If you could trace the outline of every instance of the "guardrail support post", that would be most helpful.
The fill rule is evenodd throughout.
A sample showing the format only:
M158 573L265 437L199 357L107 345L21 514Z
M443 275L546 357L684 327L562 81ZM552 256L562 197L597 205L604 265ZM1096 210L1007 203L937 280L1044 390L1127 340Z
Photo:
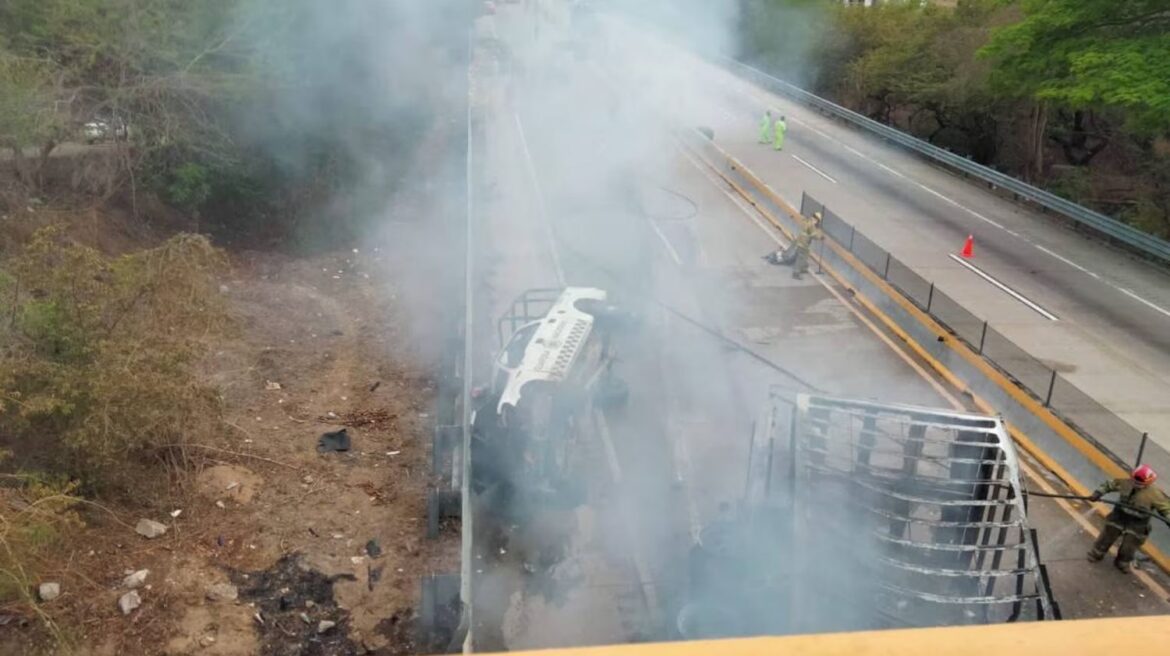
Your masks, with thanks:
M890 265L891 260L891 256L889 252L887 252L887 257L883 273L883 279L888 281L888 276Z
M1144 452L1148 439L1148 432L1143 432L1140 442L1136 460L1135 463L1135 467L1140 466L1142 463Z
M984 320L978 351L982 356L988 327L988 322Z
M1053 393L1057 372L1053 370L1050 377L1050 382L1047 394L1044 403L1045 407L1050 407L1051 400Z
M851 226L851 231L849 243L848 248L849 252L853 253L854 238L856 231L855 227Z
M934 289L935 287L932 281L928 294L928 298L926 306L926 312L929 313L931 309L933 297Z

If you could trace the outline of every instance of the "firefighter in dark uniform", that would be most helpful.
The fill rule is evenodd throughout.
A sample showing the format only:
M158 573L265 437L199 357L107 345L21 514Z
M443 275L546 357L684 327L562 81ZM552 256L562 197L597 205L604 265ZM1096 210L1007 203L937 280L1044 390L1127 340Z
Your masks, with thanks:
M1090 495L1091 501L1098 501L1106 494L1118 492L1120 504L1107 517L1105 526L1088 555L1089 561L1096 562L1102 560L1115 541L1121 539L1114 565L1122 572L1130 573L1136 552L1146 540L1151 530L1150 517L1154 512L1170 520L1170 499L1161 491L1153 486L1158 474L1148 465L1141 465L1132 472L1131 478L1118 478L1105 482Z

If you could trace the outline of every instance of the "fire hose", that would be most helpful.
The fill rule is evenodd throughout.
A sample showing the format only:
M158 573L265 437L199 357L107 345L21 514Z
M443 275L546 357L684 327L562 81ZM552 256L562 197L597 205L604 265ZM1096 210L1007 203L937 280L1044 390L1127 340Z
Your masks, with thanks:
M1170 527L1170 520L1160 514L1119 501L1113 501L1099 498L1095 499L1091 496L1046 493L1024 490L1024 496L1029 495L1039 497L1076 500L1105 503L1128 511L1135 515L1155 518Z

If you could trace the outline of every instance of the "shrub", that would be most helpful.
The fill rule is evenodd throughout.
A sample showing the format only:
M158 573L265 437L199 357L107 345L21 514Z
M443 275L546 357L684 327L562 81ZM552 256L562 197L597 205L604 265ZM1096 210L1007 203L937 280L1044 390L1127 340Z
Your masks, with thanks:
M63 475L79 480L84 491L122 488L141 475L143 465L169 455L193 438L211 433L219 426L219 405L216 391L198 382L194 369L209 336L225 327L225 316L215 276L226 265L223 256L202 236L180 235L158 247L109 260L93 249L66 240L58 229L39 232L7 268L7 282L0 283L0 305L5 313L0 326L0 438L0 448L10 450L12 468Z

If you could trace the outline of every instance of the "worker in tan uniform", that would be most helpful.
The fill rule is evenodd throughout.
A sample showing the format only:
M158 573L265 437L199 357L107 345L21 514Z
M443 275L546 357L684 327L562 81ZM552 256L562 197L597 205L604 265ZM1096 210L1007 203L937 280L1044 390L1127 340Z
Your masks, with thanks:
M1136 552L1146 540L1151 530L1150 518L1155 513L1170 520L1170 499L1161 491L1153 486L1158 474L1148 465L1141 465L1134 470L1129 478L1119 478L1108 481L1095 490L1089 498L1093 501L1099 501L1104 495L1114 492L1119 493L1119 503L1107 517L1105 527L1087 555L1091 562L1101 561L1115 541L1121 539L1114 564L1121 572L1130 573Z
M813 240L824 239L820 228L822 220L821 212L817 211L806 221L790 246L786 249L774 251L763 257L765 261L775 265L793 265L793 278L801 279L803 274L807 272L809 267L809 253Z

